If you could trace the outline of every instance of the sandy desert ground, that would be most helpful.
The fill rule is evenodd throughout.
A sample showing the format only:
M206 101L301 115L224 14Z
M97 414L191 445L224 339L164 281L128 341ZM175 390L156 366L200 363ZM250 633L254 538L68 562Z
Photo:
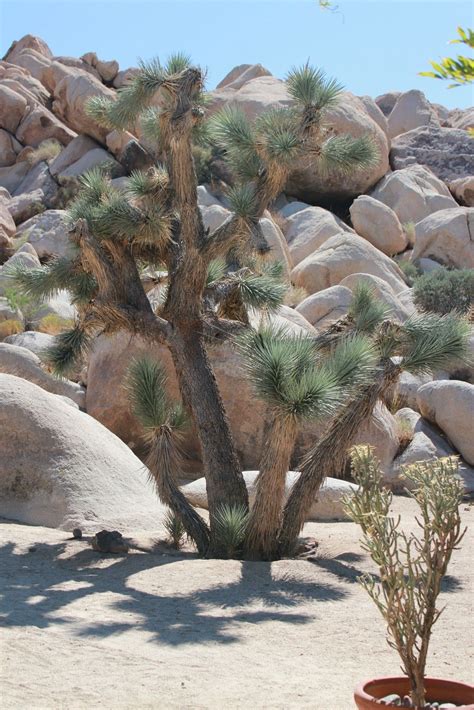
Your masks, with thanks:
M384 627L378 612L355 579L360 571L371 568L360 548L358 528L350 523L308 524L304 532L321 541L316 560L284 560L273 563L198 559L190 553L167 554L135 550L124 556L100 556L86 542L70 539L68 532L3 522L1 529L0 567L2 578L1 603L1 708L59 710L157 708L230 708L346 710L353 708L352 688L360 679L398 672L398 659L384 640ZM435 630L428 673L473 682L473 578L474 508L466 502L462 507L463 519L470 527L461 547L454 555L440 602L448 605ZM399 497L393 504L407 526L412 526L415 506L411 500ZM150 542L137 535L144 548Z

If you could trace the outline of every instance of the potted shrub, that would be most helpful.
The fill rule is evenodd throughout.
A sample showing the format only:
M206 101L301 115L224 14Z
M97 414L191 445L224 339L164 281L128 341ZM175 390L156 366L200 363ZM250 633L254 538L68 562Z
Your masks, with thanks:
M392 493L381 485L382 476L371 446L358 446L351 451L353 474L358 487L357 491L345 499L345 507L352 520L361 526L363 533L363 546L379 569L379 579L367 574L359 579L379 609L387 625L388 642L399 654L406 677L381 678L363 683L356 689L354 697L359 710L377 710L384 706L424 709L451 707L474 710L474 687L460 683L425 677L425 668L432 628L441 612L436 605L442 581L452 554L464 535L461 526L459 507L463 494L462 484L457 476L458 463L455 457L422 462L405 467L403 474L420 509L420 516L417 521L421 531L409 535L399 529L400 520L389 515Z

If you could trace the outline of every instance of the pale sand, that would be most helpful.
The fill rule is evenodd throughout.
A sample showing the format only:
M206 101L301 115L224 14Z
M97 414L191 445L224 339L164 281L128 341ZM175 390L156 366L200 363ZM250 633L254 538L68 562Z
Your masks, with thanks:
M373 604L355 579L359 571L371 568L358 543L359 531L350 523L309 524L304 531L320 540L320 557L315 561L285 560L271 564L197 559L186 554L168 555L133 552L126 556L98 556L85 541L68 540L66 532L7 523L1 525L2 619L0 708L84 709L89 708L310 708L320 710L351 710L353 687L360 679L399 672L398 658L385 642L383 622ZM469 682L473 681L473 524L459 550L454 555L440 604L448 604L434 631L428 673ZM409 499L397 498L394 507L411 526L415 507ZM462 505L464 523L472 522L474 509L467 504Z

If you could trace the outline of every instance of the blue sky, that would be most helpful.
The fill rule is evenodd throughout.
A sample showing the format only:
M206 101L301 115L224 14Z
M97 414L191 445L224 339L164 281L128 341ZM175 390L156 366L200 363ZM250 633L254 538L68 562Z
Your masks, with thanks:
M467 107L474 104L474 88L466 87L449 90L443 82L417 76L417 72L429 69L429 60L455 54L460 45L446 44L455 36L457 25L473 27L473 3L462 0L339 0L337 11L321 11L316 0L109 0L100 2L93 0L0 0L0 49L3 56L11 42L27 33L38 35L47 41L54 54L76 56L95 50L102 59L118 59L121 68L135 65L138 57L166 56L173 51L183 50L208 71L208 87L212 88L233 66L243 63L261 63L277 76L283 77L288 69L309 59L337 78L353 93L374 96L392 89L403 90L414 88L422 89L430 100L451 107Z

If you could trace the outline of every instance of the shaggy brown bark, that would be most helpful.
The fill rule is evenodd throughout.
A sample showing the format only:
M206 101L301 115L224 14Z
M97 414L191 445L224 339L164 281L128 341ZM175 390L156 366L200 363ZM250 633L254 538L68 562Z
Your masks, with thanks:
M150 448L146 463L152 479L155 484L160 500L169 506L182 523L187 534L195 541L198 551L204 555L208 550L210 541L208 527L180 490L175 479L179 475L181 459L179 451L179 441L176 441L176 436L169 427L164 426L154 434L150 444Z
M282 526L279 537L279 548L282 555L291 554L308 514L316 494L326 478L337 473L344 465L348 451L362 422L367 420L372 414L377 401L383 394L397 379L401 371L398 366L389 361L382 366L373 383L365 386L353 399L349 400L340 413L334 418L323 436L305 456L302 463L300 476L293 487L291 493L284 509Z
M255 502L251 510L248 528L246 546L250 555L258 558L273 559L277 554L278 532L280 528L285 490L286 477L297 433L297 420L292 417L283 417L276 415L266 438L263 454L260 464L260 471L256 483Z

